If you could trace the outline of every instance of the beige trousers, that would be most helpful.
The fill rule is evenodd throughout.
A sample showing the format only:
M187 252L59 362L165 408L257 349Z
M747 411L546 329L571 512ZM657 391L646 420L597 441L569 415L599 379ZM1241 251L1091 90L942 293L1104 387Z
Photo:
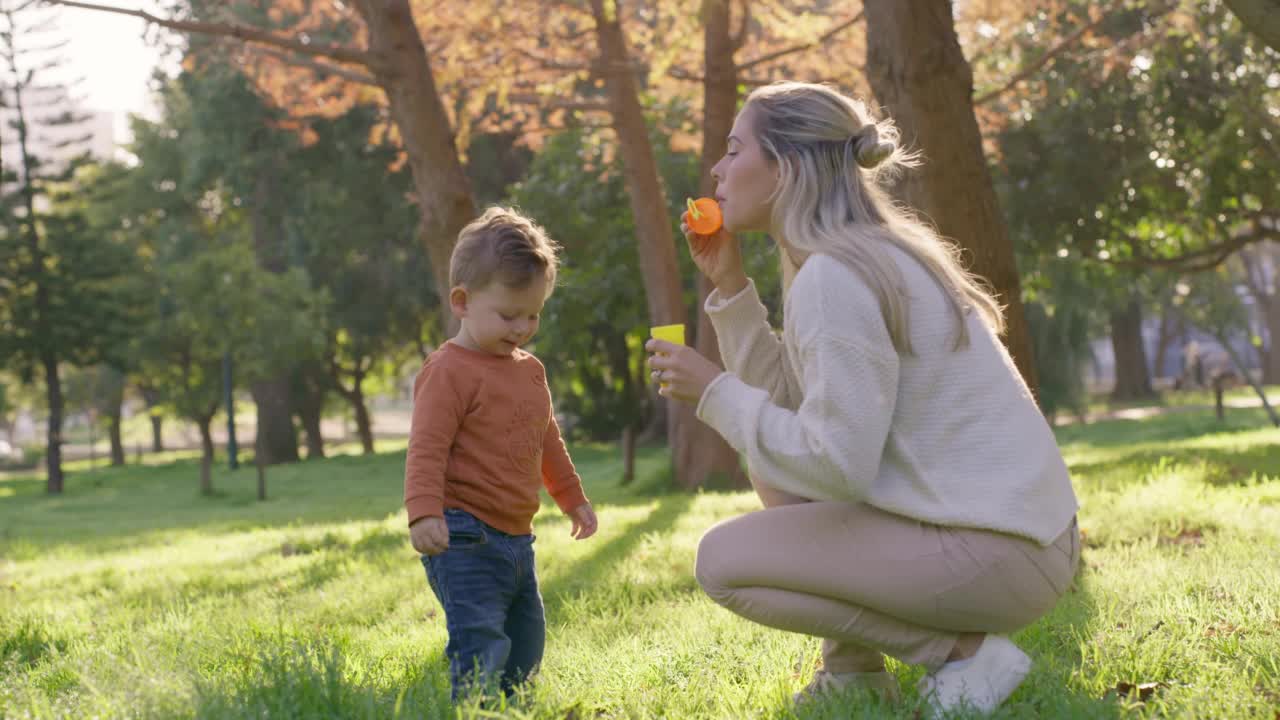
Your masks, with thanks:
M824 638L824 666L831 672L866 671L882 664L884 655L933 670L944 664L960 633L1006 633L1030 624L1050 610L1070 585L1079 562L1080 542L1075 520L1050 546L992 531L942 527L887 513L863 504L806 502L772 507L722 522L709 530L701 540L696 561L696 578L710 597L733 612L767 626Z

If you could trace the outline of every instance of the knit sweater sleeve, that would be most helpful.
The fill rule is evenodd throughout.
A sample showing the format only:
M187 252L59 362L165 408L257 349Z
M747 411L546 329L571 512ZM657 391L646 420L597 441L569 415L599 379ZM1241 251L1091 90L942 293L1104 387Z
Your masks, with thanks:
M855 276L824 256L812 258L795 280L787 303L788 342L794 345L801 397L797 410L781 407L765 390L753 387L732 371L721 374L705 391L698 406L697 416L717 430L732 447L745 454L752 471L767 485L801 496L822 500L862 501L877 478L894 411L899 371L898 357L883 322L875 295Z
M798 403L799 395L796 379L782 341L768 322L767 310L761 302L753 280L748 282L748 286L732 297L724 299L716 289L706 299L705 309L715 328L721 356L726 368L747 384L765 390L771 401L780 406L794 409Z
M467 377L448 362L433 355L424 365L415 381L413 410L406 459L404 498L410 524L425 516L442 516L445 479L450 449L466 414L467 403L463 396L463 387L470 384Z

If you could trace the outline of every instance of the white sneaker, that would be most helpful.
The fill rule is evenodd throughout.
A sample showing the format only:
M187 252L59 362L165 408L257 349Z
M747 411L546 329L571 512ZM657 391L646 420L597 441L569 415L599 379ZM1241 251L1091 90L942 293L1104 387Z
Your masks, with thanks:
M972 658L947 663L921 680L919 686L921 696L926 698L935 715L963 708L989 713L1001 705L1014 691L1030 671L1031 659L1004 636L988 635Z
M838 692L848 688L864 688L877 693L885 702L896 702L900 697L900 687L896 676L886 671L837 673L819 669L807 686L793 695L793 700L797 705L827 693Z

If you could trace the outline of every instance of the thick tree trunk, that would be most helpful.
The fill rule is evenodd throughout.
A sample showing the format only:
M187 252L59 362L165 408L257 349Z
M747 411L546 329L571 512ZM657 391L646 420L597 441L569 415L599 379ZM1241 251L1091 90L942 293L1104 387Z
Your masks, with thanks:
M321 428L321 424L326 393L329 387L328 378L323 372L322 368L314 364L307 364L298 368L292 390L293 409L305 434L308 459L317 459L325 457L324 444Z
M211 471L213 461L214 447L211 432L212 413L196 419L200 434L202 451L201 462L200 491L202 495L208 496L213 494Z
M46 446L47 488L48 494L60 494L64 487L64 476L61 461L61 432L63 423L64 403L56 354L46 350L42 355L42 362L45 374L48 410L47 442Z
M648 312L652 324L686 324L686 316L672 230L666 199L640 101L638 84L632 72L624 35L614 3L603 0L592 0L591 5L596 24L596 35L604 72L613 128L617 135L639 243L640 268L645 286ZM696 487L706 479L693 474L694 470L688 463L694 454L692 428L697 422L692 404L667 401L667 439L672 452L674 479L682 487Z
M1239 19L1246 30L1255 34L1274 51L1280 54L1280 0L1224 0L1225 4Z
M1021 301L1020 283L1013 247L986 164L972 103L973 77L955 34L951 3L946 0L866 0L865 9L867 24L867 73L876 98L901 130L904 141L924 153L925 165L906 175L894 190L894 195L937 225L939 231L962 247L971 262L970 269L990 283L1006 308L1007 330L1004 341L1030 390L1038 390L1032 344Z
M298 418L304 433L307 449L307 459L321 459L325 457L324 442L321 427L321 413L319 408L309 404L298 409Z
M730 0L704 0L702 10L704 25L704 62L705 66L703 140L700 162L701 169L700 196L713 196L716 185L710 169L724 156L737 108L738 84L734 55L736 50L730 31ZM711 480L727 486L745 488L751 485L741 465L737 452L712 428L695 418L689 427L689 441L683 446L684 456L676 459L677 467L683 467L695 486L705 485ZM699 272L696 279L698 305L695 309L696 329L694 336L695 350L718 365L722 365L715 329L702 307L713 286L706 277Z
M1111 312L1111 337L1115 360L1115 385L1111 396L1114 401L1126 401L1146 399L1155 396L1151 384L1142 332L1142 315L1140 301L1135 296L1124 306Z
M390 113L399 130L414 179L420 216L419 235L427 250L447 332L451 336L457 330L457 322L448 311L449 261L458 232L476 216L476 207L470 183L459 158L453 129L438 91L428 56L408 0L358 0L355 6L368 27L368 50L373 57L371 69L387 96Z
M297 439L292 420L290 398L290 383L287 377L258 382L251 384L251 392L256 405L257 429L255 443L255 451L267 465L295 462L299 459Z
M257 428L256 449L268 464L295 462L299 459L297 439L292 420L291 389L293 368L277 368L269 378L253 383L250 388L256 404ZM282 273L288 268L288 260L283 245L283 231L277 208L275 187L277 180L271 171L263 171L256 179L250 216L256 257L260 267L272 273Z

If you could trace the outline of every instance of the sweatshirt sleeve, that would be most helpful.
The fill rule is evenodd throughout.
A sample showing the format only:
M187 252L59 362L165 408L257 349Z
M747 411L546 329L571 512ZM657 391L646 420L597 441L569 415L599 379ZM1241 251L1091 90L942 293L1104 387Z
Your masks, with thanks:
M696 415L717 430L732 447L745 454L752 471L767 485L798 495L821 500L859 501L865 498L877 476L894 413L900 363L880 315L875 297L865 285L850 287L846 276L837 277L838 285L820 271L811 272L803 288L798 277L790 299L789 318L794 324L793 333L803 392L797 410L780 406L767 391L750 385L731 372L722 373L703 393Z
M576 471L563 440L553 412L545 434L542 461L542 478L545 487L560 509L566 513L588 502L583 490L580 477Z
M747 384L767 391L771 400L778 405L794 409L800 400L789 360L782 341L768 322L767 310L760 301L754 282L749 280L748 286L731 298L722 298L716 289L708 297L704 307L715 328L720 352L726 368Z
M404 499L410 525L422 517L443 515L443 498L446 472L450 449L466 412L466 403L461 393L460 380L446 362L427 360L415 381L414 400L406 459Z

